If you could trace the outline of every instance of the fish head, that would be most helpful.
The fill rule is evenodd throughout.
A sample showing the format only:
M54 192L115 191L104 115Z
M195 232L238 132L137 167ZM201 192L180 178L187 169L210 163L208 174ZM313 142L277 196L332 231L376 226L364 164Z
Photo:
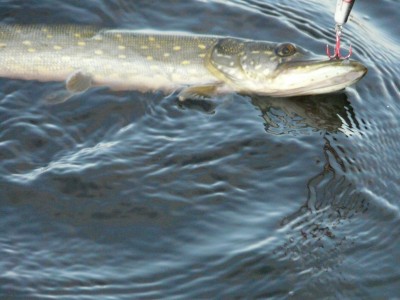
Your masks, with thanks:
M340 90L357 82L366 74L367 68L360 63L352 60L331 59L321 56L317 56L291 43L275 44L277 43L247 41L234 45L232 41L215 48L210 58L215 67L225 78L235 91L280 97L320 94L328 93Z

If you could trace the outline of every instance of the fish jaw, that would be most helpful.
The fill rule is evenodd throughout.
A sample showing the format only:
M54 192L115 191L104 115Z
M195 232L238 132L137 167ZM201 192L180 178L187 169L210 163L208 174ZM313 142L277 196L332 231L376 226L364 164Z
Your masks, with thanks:
M341 90L359 81L367 72L367 68L362 64L356 61L351 60L311 60L309 61L295 61L282 64L278 66L273 75L267 82L268 95L280 97L284 97L304 95L310 95L330 93Z
M366 74L367 68L358 62L340 59L330 60L325 57L317 56L291 43L285 43L281 44L262 41L241 40L230 38L218 40L210 55L207 66L211 73L231 87L236 92L244 94L255 94L278 97L321 94L337 91L355 83Z

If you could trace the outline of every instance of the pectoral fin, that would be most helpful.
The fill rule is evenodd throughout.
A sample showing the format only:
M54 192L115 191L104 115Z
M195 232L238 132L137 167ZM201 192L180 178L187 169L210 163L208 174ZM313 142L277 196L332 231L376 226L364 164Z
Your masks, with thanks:
M208 99L215 95L217 90L220 86L221 85L215 84L208 84L210 85L191 86L184 88L178 95L178 97L180 101L184 101L188 99L197 100L203 100Z
M70 75L67 79L66 82L66 87L69 92L74 93L84 92L92 86L92 76L80 70L78 70Z
M63 90L55 92L45 98L47 104L58 104L66 101L73 96L78 93L84 92L92 86L92 76L79 70L70 75L65 82L66 90Z
M46 96L44 100L47 105L53 105L62 103L66 101L73 96L73 93L70 92L66 90L62 90L51 93L51 94Z

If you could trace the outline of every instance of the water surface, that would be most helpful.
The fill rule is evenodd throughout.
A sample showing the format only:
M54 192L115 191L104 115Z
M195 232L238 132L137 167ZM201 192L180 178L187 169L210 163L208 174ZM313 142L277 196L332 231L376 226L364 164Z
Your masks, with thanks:
M141 299L247 298L302 299L320 298L357 299L396 298L400 292L399 246L400 234L398 162L400 158L399 101L400 28L396 25L400 15L400 3L394 0L379 1L365 0L356 2L349 22L344 29L344 45L352 44L355 58L370 68L367 76L354 86L336 94L281 99L232 95L209 101L190 101L181 105L174 94L132 92L116 93L104 88L95 88L58 105L46 105L44 99L52 92L62 89L62 84L0 79L0 296L5 299ZM0 15L2 24L61 23L86 24L115 28L171 30L295 43L318 54L324 54L325 45L334 43L333 16L336 0L269 1L265 0L189 1L62 1L1 1Z

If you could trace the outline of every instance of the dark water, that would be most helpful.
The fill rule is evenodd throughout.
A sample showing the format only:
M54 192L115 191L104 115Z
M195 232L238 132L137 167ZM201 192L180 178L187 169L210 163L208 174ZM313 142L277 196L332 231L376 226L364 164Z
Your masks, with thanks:
M271 298L394 299L400 296L400 190L399 183L400 135L399 120L400 2L396 0L358 0L345 30L343 44L353 44L355 58L369 67L369 74L356 85L336 94L287 99L233 95L209 102L190 102L180 106L175 95L165 97L162 93L111 92L105 88L93 89L62 104L50 106L42 103L45 96L62 88L61 84L0 80L0 299L128 299ZM275 41L291 41L322 55L326 45L334 43L333 16L336 0L269 1L265 0L183 1L62 0L20 1L2 0L0 4L1 23L69 23L138 29L147 28L227 35Z

